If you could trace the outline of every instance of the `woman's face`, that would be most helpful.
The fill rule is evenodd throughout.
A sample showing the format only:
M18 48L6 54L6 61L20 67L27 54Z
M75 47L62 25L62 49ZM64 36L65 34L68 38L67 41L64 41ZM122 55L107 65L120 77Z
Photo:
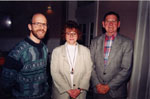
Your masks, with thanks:
M78 31L74 28L66 28L65 35L66 40L68 44L73 45L75 45L77 41L78 37L78 32L77 34Z

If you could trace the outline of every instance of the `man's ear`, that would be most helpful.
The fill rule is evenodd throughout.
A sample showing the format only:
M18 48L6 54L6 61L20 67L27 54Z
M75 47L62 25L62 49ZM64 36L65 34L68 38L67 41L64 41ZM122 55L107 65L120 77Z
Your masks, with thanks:
M28 28L31 32L31 29L32 31L31 24L28 24Z
M118 23L118 28L120 28L120 20Z

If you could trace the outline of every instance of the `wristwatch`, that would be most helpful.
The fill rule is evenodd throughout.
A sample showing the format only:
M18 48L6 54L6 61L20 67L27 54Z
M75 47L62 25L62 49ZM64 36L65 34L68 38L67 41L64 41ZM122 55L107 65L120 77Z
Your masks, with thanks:
M83 89L79 88L77 88L81 91L79 92L83 92Z

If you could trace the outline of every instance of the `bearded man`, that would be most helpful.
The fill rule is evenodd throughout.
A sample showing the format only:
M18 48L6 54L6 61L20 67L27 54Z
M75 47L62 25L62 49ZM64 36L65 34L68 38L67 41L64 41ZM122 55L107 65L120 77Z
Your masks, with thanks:
M41 41L44 37L46 33L47 29L47 21L46 16L40 13L37 13L33 15L31 19L31 23L28 24L28 28L30 31L30 33L28 37L27 37L16 45L9 53L8 55L5 63L2 70L1 80L0 80L4 93L11 92L13 97L16 99L46 99L46 95L48 90L48 86L46 69L48 57L48 49L45 44Z

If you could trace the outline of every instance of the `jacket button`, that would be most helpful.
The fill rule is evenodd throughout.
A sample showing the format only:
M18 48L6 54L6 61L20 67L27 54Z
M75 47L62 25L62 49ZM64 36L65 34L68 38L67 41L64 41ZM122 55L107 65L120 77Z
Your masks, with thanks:
M76 86L74 83L73 86Z
M103 75L107 74L105 73L104 71Z

